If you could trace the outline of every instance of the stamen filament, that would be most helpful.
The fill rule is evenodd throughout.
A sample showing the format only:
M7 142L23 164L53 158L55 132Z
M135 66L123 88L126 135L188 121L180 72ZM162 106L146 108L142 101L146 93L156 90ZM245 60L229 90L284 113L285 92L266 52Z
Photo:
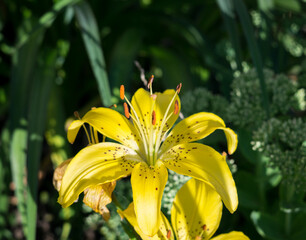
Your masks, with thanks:
M153 104L151 106L151 116L150 116L152 121L150 125L149 144L149 151L148 155L149 163L152 165L154 165L155 161L155 147L154 143L156 139L154 139L155 135L154 133L153 135L154 130L154 126L156 122L156 112L154 110L155 104L156 100L155 102L156 97L153 97ZM155 118L155 122L153 125L153 118ZM150 95L153 96L155 95Z
M161 135L162 133L162 128L158 136L160 138L157 138L157 143L155 147L155 151L157 152L159 147L160 147L161 142L164 138L167 133L168 133L170 129L171 128L167 129L163 135ZM173 114L173 113L172 111L168 117L167 116L166 122L168 121Z
M163 129L166 123L169 119L170 117L173 113L171 112L170 116L168 118L167 116L171 106L176 97L178 93L177 91L176 91L172 99L169 104L165 113L165 116L161 124L159 134L158 132L157 137L156 139L157 143L155 147L155 150L156 152L159 147L162 139L161 136Z
M92 145L91 139L87 130L87 127L86 129L84 122L82 125L84 129L87 136L87 138L90 146L91 143Z
M134 118L132 114L131 115L133 122L135 122L138 127L138 133L139 131L141 138L144 140L142 141L145 149L145 153L148 154L148 148L146 138L142 128L141 129L141 124L138 116L135 110L130 102L125 95L124 98L129 106L130 106L130 108L133 112L136 118L136 119Z
M82 125L85 131L89 144L91 144L91 140L88 132L86 128L84 123L82 123ZM82 121L80 117L78 112L76 110L74 113L75 117Z
M90 133L91 139L93 144L97 144L96 143L93 132L93 128L94 127L90 126Z
M98 132L99 131L96 131L93 127L93 131L95 143L99 143Z

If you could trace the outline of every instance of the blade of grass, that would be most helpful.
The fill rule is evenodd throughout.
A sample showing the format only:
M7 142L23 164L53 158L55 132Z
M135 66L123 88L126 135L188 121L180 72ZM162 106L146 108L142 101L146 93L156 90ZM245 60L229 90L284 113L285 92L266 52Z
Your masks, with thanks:
M78 4L74 7L75 9L77 19L81 32L81 33L93 72L96 79L101 100L104 106L109 106L112 104L111 99L111 93L108 80L103 52L102 50L99 32L96 20L91 8L85 1Z
M11 142L10 151L10 161L13 181L15 186L15 195L17 198L17 207L20 214L24 233L26 234L27 231L26 226L26 215L25 192L26 190L24 182L25 178L26 166L27 134L28 136L27 125L28 125L26 108L28 100L28 93L31 80L35 65L38 48L40 47L44 33L43 29L42 29L31 36L26 43L15 51L13 55L13 63L11 85L11 104L9 116Z
M27 222L28 226L27 239L30 240L35 240L36 231L37 199L38 177L38 173L42 149L43 137L46 121L48 99L49 101L49 95L55 75L55 66L57 57L57 53L54 49L53 51L48 51L40 56L37 71L34 77L30 94L29 111L28 120L29 118L28 142L27 165L28 172L27 177L28 181L27 202Z
M266 89L265 78L264 80L263 66L262 59L259 48L254 35L254 31L252 23L248 14L248 12L244 3L240 0L233 0L235 8L240 19L243 31L245 35L251 56L252 59L256 69L260 83L262 95L262 104L264 109L265 109L267 117L269 118L270 114L269 107L268 95Z
M8 229L7 216L9 216L9 200L10 196L9 183L12 180L8 178L9 174L9 149L10 143L9 130L6 123L6 126L3 127L0 138L0 239L10 239L13 237L7 235L11 235L9 230Z
M225 26L229 35L232 46L234 48L237 67L237 68L241 73L242 71L242 65L241 44L239 40L239 36L235 18L234 6L232 0L225 1L219 0L217 0L217 3L221 11L224 20Z

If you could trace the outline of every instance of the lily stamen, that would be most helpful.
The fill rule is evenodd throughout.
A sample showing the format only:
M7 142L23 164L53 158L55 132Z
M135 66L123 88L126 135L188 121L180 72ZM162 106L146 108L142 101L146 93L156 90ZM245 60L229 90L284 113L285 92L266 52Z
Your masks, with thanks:
M128 118L129 120L130 116L130 115L127 103L125 101L123 105L124 106L124 110L126 118Z

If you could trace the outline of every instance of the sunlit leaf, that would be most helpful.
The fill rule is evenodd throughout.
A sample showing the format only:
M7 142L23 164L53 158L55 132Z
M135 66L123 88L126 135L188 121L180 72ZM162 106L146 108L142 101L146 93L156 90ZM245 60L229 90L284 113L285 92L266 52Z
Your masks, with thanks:
M111 99L111 95L105 63L104 57L101 44L97 23L94 15L88 3L84 1L79 4L75 6L75 10L77 18L80 28L82 36L86 49L90 62L92 69L98 85L98 88L102 102L105 106L109 106L112 104Z

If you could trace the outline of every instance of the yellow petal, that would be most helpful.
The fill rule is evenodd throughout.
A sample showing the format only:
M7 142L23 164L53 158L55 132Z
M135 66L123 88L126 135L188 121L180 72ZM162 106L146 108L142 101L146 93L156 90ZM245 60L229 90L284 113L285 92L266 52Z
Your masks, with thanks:
M133 226L135 230L142 239L147 240L157 240L161 239L168 240L168 239L172 240L175 238L174 237L171 226L168 220L164 215L165 214L161 213L161 223L158 232L152 237L148 236L143 233L139 227L136 217L134 207L134 203L131 203L128 207L128 208L123 211L118 210L119 215L123 218L126 218L129 223Z
M157 232L159 228L160 224L161 217L160 213L161 209L161 200L164 188L166 184L168 176L167 170L161 162L159 165L151 166L150 167L145 163L138 163L134 168L131 177L131 182L133 193L133 197L136 215L139 226L143 233L150 236L154 236Z
M83 202L90 207L96 212L100 213L102 216L104 220L108 221L110 217L110 214L108 209L106 205L112 202L112 193L114 190L116 185L116 181L113 181L108 183L92 186L86 189L85 188Z
M211 239L212 240L251 240L245 235L244 234L244 233L236 231L232 231L232 232L225 234L218 235L218 236Z
M83 149L72 159L65 172L61 185L58 202L64 207L67 207L73 203L78 197L80 193L90 186L97 185L112 181L128 175L131 173L134 166L138 161L142 161L135 151L125 146L115 143L110 143L106 142L89 146Z
M206 182L213 186L220 195L227 209L232 213L237 209L238 201L237 190L232 175L224 157L212 148L199 143L187 143L175 146L162 155L160 159L163 161L166 167L180 174L187 175Z
M131 122L118 112L112 109L108 108L95 108L86 113L80 122L85 122L89 124L102 134L131 148L137 151L139 148L138 144L140 144L140 138L135 128ZM76 127L73 127L78 123L71 123L74 124L71 128L69 126L68 133L68 140L75 138L76 133Z
M222 203L219 194L207 184L201 181L195 179L191 179L179 190L174 200L171 212L171 220L177 239L196 239L197 236L201 236L201 239L209 239L214 234L218 227L222 216Z
M78 132L84 122L81 120L74 120L70 125L68 129L67 135L68 141L72 144L74 142Z
M216 115L211 113L201 112L188 117L183 120L177 124L169 134L167 138L163 144L161 148L161 152L163 152L174 146L178 144L196 141L206 137L217 129L224 130L227 139L228 145L228 150L229 154L234 153L237 147L238 140L237 139L237 135L230 129L225 127L224 121Z
M172 127L177 119L179 114L174 114L174 108L176 100L178 104L178 113L180 110L180 100L177 95L171 105L170 104L173 98L175 94L175 90L167 90L162 93L154 93L155 97L155 100L151 97L150 93L142 88L139 88L134 95L131 102L141 122L145 128L145 130L148 134L150 132L150 128L152 125L152 113L154 109L156 116L156 122L154 126L154 130L156 131L160 130L161 125L163 120L166 116L165 116L168 106L170 105L169 110L167 115L173 114L166 123L163 128L163 132L165 132ZM130 112L134 115L133 111ZM154 101L156 102L153 104Z
M53 185L57 191L59 191L61 186L62 179L67 168L69 163L71 162L72 158L70 158L60 164L55 170L53 176Z

